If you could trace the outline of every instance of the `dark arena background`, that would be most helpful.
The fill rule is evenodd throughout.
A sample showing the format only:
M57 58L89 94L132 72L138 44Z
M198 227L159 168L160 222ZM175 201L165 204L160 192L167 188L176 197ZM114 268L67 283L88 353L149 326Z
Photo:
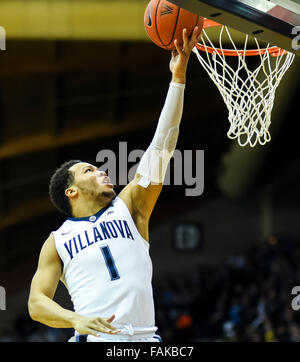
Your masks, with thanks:
M171 78L169 67L170 53L153 44L145 33L143 19L148 0L79 1L53 0L2 0L0 4L0 25L6 32L5 49L0 50L0 284L5 292L5 310L0 310L0 341L67 341L73 330L49 328L30 319L27 307L30 283L36 268L41 247L51 231L57 229L65 218L56 211L49 200L48 185L52 172L67 159L81 159L100 166L95 157L102 150L112 150L119 158L120 148L126 144L128 154L134 150L145 150L151 142ZM264 146L242 147L226 136L229 125L228 112L219 92L192 53L188 71L183 118L177 149L183 152L191 149L194 184L172 182L164 187L150 220L150 252L153 264L153 286L158 332L164 341L233 341L300 342L300 311L292 293L293 288L300 285L300 234L299 61L297 57L277 90L270 131L273 140ZM60 284L54 299L67 308L73 309L70 298L64 286ZM185 192L196 188L196 177L204 177L204 188L200 194L188 197ZM197 150L204 150L204 163L196 157ZM117 176L116 190L120 191L124 186ZM175 169L175 163L171 163L171 171ZM128 162L128 169L135 164Z

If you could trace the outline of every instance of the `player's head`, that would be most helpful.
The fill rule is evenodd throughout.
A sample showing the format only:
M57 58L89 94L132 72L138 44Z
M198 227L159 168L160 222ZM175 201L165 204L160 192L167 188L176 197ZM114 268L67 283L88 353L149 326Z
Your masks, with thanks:
M107 202L112 200L116 195L113 189L113 186L110 181L105 172L99 170L97 167L85 162L78 160L71 160L61 165L52 176L50 181L49 192L51 200L58 210L68 216L73 216L72 209L72 202L85 202L98 200L99 201Z

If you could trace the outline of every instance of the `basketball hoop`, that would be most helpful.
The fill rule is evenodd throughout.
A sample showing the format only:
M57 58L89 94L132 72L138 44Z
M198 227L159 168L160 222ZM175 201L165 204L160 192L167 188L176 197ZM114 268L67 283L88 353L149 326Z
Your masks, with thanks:
M229 111L229 118L230 126L227 136L231 139L238 139L239 146L244 146L248 145L254 147L258 143L263 145L271 140L269 129L271 122L271 113L273 108L275 96L275 92L282 78L293 62L295 55L278 47L267 44L266 48L261 47L258 40L254 37L255 49L249 49L249 36L245 34L245 41L242 49L237 49L236 45L232 38L229 28L213 21L209 19L205 19L202 33L201 42L193 49L199 61L218 88ZM214 27L219 28L219 45L215 46L208 35L206 29ZM259 64L253 71L245 59L250 56L258 56ZM223 49L224 36L227 36L226 43L231 43L233 49Z

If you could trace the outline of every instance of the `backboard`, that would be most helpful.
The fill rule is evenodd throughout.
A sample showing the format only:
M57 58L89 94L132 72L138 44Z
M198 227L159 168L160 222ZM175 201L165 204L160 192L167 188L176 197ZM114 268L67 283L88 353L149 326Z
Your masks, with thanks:
M300 56L300 0L274 0L270 1L266 0L167 0L179 6L203 17L209 18L217 22L244 33L255 37L258 39L265 41L271 45L278 46L288 51Z

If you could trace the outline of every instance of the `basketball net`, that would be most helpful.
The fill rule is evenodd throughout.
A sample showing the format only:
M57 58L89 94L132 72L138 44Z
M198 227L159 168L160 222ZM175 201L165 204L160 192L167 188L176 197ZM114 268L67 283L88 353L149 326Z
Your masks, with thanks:
M229 112L229 117L230 127L226 135L231 139L237 139L240 146L244 146L248 145L254 147L258 143L263 145L271 140L269 129L271 122L271 113L273 108L275 96L275 92L282 78L294 60L295 55L277 47L270 47L269 44L264 48L260 46L258 40L254 38L257 49L247 49L248 45L248 35L245 35L245 42L242 50L238 50L235 43L232 38L229 28L205 18L205 24L202 33L201 42L193 49L199 61L218 88L226 105ZM206 31L210 27L219 27L219 43L216 47L210 39ZM255 56L259 57L258 65L255 69L251 69L247 63L247 56ZM230 40L233 49L223 49L224 35Z

